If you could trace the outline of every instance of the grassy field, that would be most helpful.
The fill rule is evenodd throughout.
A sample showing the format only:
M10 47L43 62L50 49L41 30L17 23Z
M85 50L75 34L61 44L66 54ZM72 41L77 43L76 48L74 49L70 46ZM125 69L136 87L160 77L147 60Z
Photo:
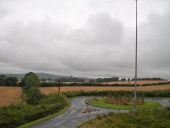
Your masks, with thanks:
M111 104L105 103L105 98L96 98L98 99L94 99L89 102L92 106L99 107L108 108L113 109L124 110L128 110L132 109L133 105L121 105ZM162 106L158 103L154 102L146 102L142 105L137 105L138 110L139 109L152 108L156 108Z
M4 87L0 86L0 106L6 106L11 104L15 104L21 102L21 98L20 97L22 94L22 89L19 87ZM61 87L61 92L65 92L80 91L106 91L108 90L113 91L117 91L121 90L126 91L132 91L135 89L132 87L108 87L100 86L102 87L92 86L63 86L65 87ZM162 90L170 90L170 85L160 85L155 86L142 86L137 88L138 91L145 91ZM58 87L41 87L40 89L43 94L53 94L58 93Z

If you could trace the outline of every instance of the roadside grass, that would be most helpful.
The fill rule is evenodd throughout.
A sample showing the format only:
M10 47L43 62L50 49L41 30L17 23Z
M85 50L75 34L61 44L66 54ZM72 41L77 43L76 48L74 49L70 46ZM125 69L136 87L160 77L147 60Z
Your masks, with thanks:
M169 110L165 108L160 108L162 109L152 109L152 111L149 109L143 109L139 110L135 115L133 112L125 113L111 113L103 115L97 115L95 119L89 120L78 126L77 128L170 128L170 120L169 116L170 114L170 110Z
M43 122L47 121L55 117L60 115L65 112L70 108L71 104L68 100L68 105L61 110L55 113L50 115L43 118L38 119L34 121L32 121L28 123L22 125L16 128L28 128L34 125L36 125Z
M96 107L108 108L111 109L126 110L131 110L133 107L133 105L123 105L111 104L105 103L105 99L103 98L96 98L98 99L93 99L88 101L89 104ZM145 102L145 103L141 105L137 105L137 109L153 108L161 107L161 104L156 102Z

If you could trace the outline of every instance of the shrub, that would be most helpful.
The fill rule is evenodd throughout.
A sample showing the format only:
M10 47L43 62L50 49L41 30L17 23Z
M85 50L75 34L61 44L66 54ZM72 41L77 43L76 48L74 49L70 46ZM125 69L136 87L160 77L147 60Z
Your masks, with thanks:
M49 96L45 96L41 99L37 105L28 105L30 104L24 105L10 106L8 107L0 108L0 128L15 128L20 125L37 119L44 117L55 112L57 112L63 108L67 105L67 102L65 98L64 97L60 97L55 95L51 95Z
M33 86L26 86L24 87L23 88L23 93L22 97L25 102L29 104L34 104L34 105L38 103L39 101L43 96L38 88Z
M135 116L134 113L129 113L113 114L109 114L104 117L100 120L96 119L98 118L97 116L95 120L91 120L92 123L87 125L86 126L86 122L82 127L87 126L92 127L96 127L93 125L97 124L101 124L97 126L99 127L97 128L104 128L102 127L113 128L169 128L170 126L170 120L167 115L169 115L170 113L170 111L165 109L161 109L157 110L156 109L151 111L148 109L144 110L139 110Z

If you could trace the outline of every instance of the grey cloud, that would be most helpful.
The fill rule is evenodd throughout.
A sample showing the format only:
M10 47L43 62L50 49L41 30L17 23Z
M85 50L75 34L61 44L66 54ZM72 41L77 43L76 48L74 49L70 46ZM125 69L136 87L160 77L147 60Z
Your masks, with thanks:
M33 71L48 72L58 74L86 76L111 76L115 75L126 76L133 76L134 72L135 33L135 29L125 27L124 24L117 19L111 17L111 15L107 13L98 13L90 16L82 28L73 28L58 22L54 22L49 18L39 21L33 20L26 23L19 21L4 22L3 24L0 24L0 72L20 72ZM170 45L169 40L170 42L170 11L166 11L168 12L162 15L154 14L150 15L147 22L139 26L139 72L140 76L166 76L170 77L169 69L170 67L169 51Z
M141 26L139 30L140 30L139 38L140 36L139 43L140 43L139 48L139 57L142 59L139 59L141 70L144 69L143 72L149 74L162 76L163 75L170 75L169 71L170 65L170 61L169 57L170 55L169 51L170 45L170 35L169 37L170 29L170 9L168 12L162 15L160 15L154 14L150 15L149 22ZM149 72L149 73L146 72L150 71Z
M6 16L8 13L8 11L4 9L0 9L0 17L1 21L5 16L6 18Z
M119 21L112 19L109 15L105 14L100 14L89 19L86 26L78 30L70 30L69 28L61 27L63 25L49 23L50 21L38 23L34 22L31 22L25 25L19 22L9 24L6 26L1 26L0 36L0 40L2 44L0 48L1 51L0 60L5 62L19 65L21 68L32 69L53 69L54 73L61 69L68 71L90 71L102 71L107 70L109 71L111 66L114 66L114 62L118 64L119 58L113 57L117 55L119 57L120 50L118 50L119 46L121 43L121 39L123 35L123 25ZM112 57L112 52L114 55Z

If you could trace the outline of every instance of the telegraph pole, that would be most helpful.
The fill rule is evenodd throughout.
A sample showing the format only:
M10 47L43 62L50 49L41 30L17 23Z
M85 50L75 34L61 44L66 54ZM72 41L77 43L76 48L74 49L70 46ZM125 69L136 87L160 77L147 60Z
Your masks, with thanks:
M59 97L60 93L61 81L59 79L58 88L58 95Z

